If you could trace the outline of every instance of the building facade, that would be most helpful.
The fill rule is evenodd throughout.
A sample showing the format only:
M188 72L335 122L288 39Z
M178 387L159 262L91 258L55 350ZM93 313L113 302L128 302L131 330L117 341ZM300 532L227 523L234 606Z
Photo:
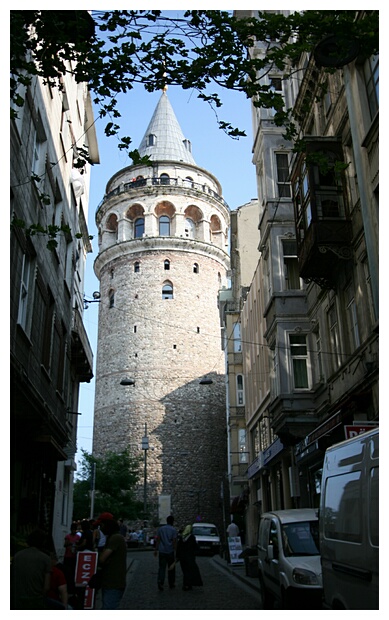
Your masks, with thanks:
M318 49L301 57L291 80L271 71L262 79L283 94L287 108L292 107L299 122L300 137L306 144L305 154L293 154L293 145L286 143L272 121L272 111L253 108L254 128L253 160L257 170L259 203L264 208L259 214L260 258L241 313L241 324L246 423L250 455L248 471L249 499L245 513L250 545L255 543L259 513L267 509L318 506L323 458L326 447L378 421L378 58L353 58L329 75L318 61ZM251 54L260 56L266 51L258 41ZM325 169L318 164L324 155ZM363 17L362 12L356 12L356 19Z
M138 150L141 156L148 155L152 165L139 164L122 169L109 180L104 197L97 210L96 220L99 231L99 253L95 262L95 272L100 282L100 293L93 450L94 455L129 448L133 455L141 455L142 437L147 437L145 459L144 486L139 485L138 498L144 498L145 517L155 525L166 511L174 513L178 527L198 520L211 521L223 528L226 460L225 385L217 300L219 290L225 286L228 266L227 239L230 213L222 197L221 187L214 175L196 165L191 152L191 144L183 134L165 91L163 92Z
M228 477L230 501L229 518L234 520L239 527L242 540L245 540L246 528L245 514L248 500L247 470L249 463L249 441L247 432L245 412L246 400L246 390L243 366L241 323L241 313L259 257L259 233L256 225L259 209L258 199L254 199L231 212L230 239L230 287L219 292L219 306L226 371L226 402Z
M21 95L24 99L24 106L17 109L17 118L11 122L11 219L25 224L12 226L10 245L11 288L10 320L11 490L11 530L14 542L21 540L37 526L53 534L54 546L60 555L63 551L63 540L72 519L79 384L92 378L92 352L82 320L83 313L84 270L86 255L92 249L87 227L90 173L90 164L76 169L77 146L87 146L91 161L98 164L99 158L90 96L84 84L76 84L69 71L62 79L62 89L51 88L35 77ZM57 246L50 251L47 246L49 236L43 233L30 235L26 232L33 224L44 230L51 226L69 227L69 231L57 234Z

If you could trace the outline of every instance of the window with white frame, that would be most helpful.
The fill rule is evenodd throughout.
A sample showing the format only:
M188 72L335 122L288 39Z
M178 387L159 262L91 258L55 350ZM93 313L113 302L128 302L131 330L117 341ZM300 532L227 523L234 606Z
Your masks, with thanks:
M347 318L348 329L350 346L352 347L352 351L360 346L360 340L358 324L357 311L354 293L354 288L351 282L346 289Z
M367 302L370 319L373 324L376 319L373 298L370 271L367 256L365 256L362 261L363 271L364 271L365 283L367 294Z
M135 238L139 238L143 236L144 232L145 221L143 217L140 217L135 220L134 227L134 236Z
M45 308L44 324L42 344L42 364L48 372L51 372L52 359L55 315L55 301L50 289L48 292Z
M239 373L236 377L236 390L237 406L244 406L245 402L244 389L244 382L243 375Z
M32 167L32 174L39 176L43 175L45 169L46 161L47 144L47 140L40 114L38 111L37 118L35 127L34 142L33 150Z
M173 286L171 282L167 281L163 283L162 290L162 299L173 299Z
M285 286L286 290L297 290L301 289L301 282L299 274L299 270L297 252L297 242L293 239L282 239L283 256L284 266L284 272Z
M22 274L20 288L19 298L18 319L17 321L26 332L27 322L29 300L30 288L30 282L31 262L28 256L24 253L22 263Z
M270 346L271 362L271 372L270 376L271 386L271 393L274 398L279 392L279 376L278 378L279 372L279 368L278 351L275 343Z
M317 369L318 377L317 375L317 380L319 381L323 381L324 379L323 363L322 352L322 347L321 336L319 328L317 328L315 332L316 353Z
M276 162L277 184L278 197L291 198L291 187L289 173L289 159L287 153L276 153Z
M195 224L193 220L189 218L185 218L185 228L184 230L186 239L187 238L191 238L191 239L195 238Z
M246 429L239 429L238 434L239 462L242 463L248 463L248 456L247 437L247 433Z
M241 344L241 326L240 322L235 322L233 325L233 348L234 352L240 352L242 351Z
M289 334L290 355L292 368L293 385L294 389L309 389L308 366L308 356L307 337L305 334L297 333Z
M170 236L170 217L165 215L162 215L159 219L159 234L162 236Z
M379 108L379 56L378 55L368 58L364 65L364 72L366 91L371 119L374 117Z
M340 367L341 363L341 351L340 346L341 346L338 320L336 306L332 305L328 312L328 322L330 338L331 354L331 362L333 370L335 370Z

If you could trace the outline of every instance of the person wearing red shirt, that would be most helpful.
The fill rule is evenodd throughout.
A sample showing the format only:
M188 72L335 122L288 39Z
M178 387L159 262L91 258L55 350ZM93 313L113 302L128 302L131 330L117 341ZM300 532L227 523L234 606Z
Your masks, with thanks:
M80 538L80 535L77 531L77 523L73 522L71 525L71 532L65 536L64 543L65 550L63 563L64 571L68 588L68 593L72 595L75 593L75 572L77 555L76 546Z

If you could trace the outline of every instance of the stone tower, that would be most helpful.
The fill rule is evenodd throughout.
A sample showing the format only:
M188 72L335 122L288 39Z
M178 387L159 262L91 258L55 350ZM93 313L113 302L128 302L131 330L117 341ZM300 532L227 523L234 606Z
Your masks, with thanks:
M141 156L150 155L151 165L134 165L122 169L109 180L104 198L97 210L96 219L99 235L99 253L95 262L95 273L100 282L100 293L93 448L94 454L130 448L132 454L145 455L146 485L140 484L139 499L145 498L148 519L154 521L171 510L179 527L198 519L214 522L223 530L225 513L222 490L226 482L227 462L224 361L221 343L217 293L225 285L229 259L227 252L229 220L229 209L221 195L221 186L212 174L196 165L191 152L191 143L184 136L165 91L163 92L138 150ZM141 451L142 439L146 431L149 443L147 453ZM130 380L131 385L121 385L123 379ZM199 383L205 378L212 379L212 383Z

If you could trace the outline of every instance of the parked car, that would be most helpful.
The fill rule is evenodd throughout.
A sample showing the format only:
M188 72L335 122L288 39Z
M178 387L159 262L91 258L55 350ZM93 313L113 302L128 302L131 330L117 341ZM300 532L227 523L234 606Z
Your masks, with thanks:
M206 554L215 555L220 554L220 538L218 530L215 524L202 522L200 523L196 523L192 525L192 530L196 540L199 554Z
M319 549L319 527L317 511L313 509L291 509L262 513L258 531L258 574L264 609L272 609L276 599L280 601L282 609L320 609L322 605L322 588L321 569Z
M328 448L325 455L322 477L319 520L320 526L320 545L323 581L324 607L328 609L345 609L350 610L379 609L379 429L376 428Z

